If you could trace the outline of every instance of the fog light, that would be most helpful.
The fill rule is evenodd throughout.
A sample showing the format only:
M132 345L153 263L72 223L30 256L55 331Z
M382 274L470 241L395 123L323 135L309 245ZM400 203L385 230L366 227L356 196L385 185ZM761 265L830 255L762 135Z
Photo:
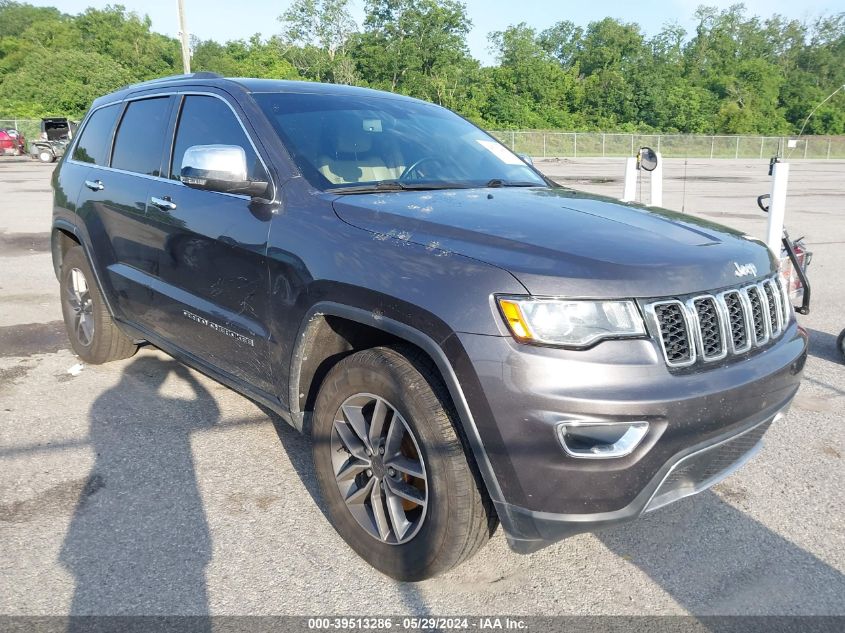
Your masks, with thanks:
M595 459L623 457L631 453L640 443L648 432L649 423L645 421L627 422L598 422L582 420L563 423L557 427L558 436L566 454L576 458L590 458Z

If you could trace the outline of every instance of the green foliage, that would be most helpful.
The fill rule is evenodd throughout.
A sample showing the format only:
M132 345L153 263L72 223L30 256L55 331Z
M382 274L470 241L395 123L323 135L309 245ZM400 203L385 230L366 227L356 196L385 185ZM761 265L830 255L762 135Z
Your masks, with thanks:
M111 58L96 52L70 51L35 51L30 54L23 65L5 77L0 89L0 112L14 113L20 118L40 118L44 116L65 114L77 118L86 111L94 99L133 81L132 73ZM5 89L6 85L15 87L9 90Z
M254 35L248 41L234 40L222 45L211 40L203 41L195 41L193 45L192 66L194 70L216 72L224 76L235 77L257 77L283 79L299 79L300 75L289 60L285 58L281 44L276 39L264 43L258 35Z
M498 63L483 67L469 53L466 42L471 23L464 4L457 0L365 0L365 20L359 29L349 14L349 0L294 0L279 18L280 34L265 40L258 36L225 42L192 40L192 68L227 75L311 80L361 85L402 93L442 104L485 126L506 129L526 128L745 134L787 134L799 132L808 114L837 87L845 84L845 12L803 22L776 15L766 19L748 15L743 5L698 8L694 33L670 23L650 38L635 24L607 18L582 26L564 20L539 31L521 23L489 36ZM151 21L116 4L70 16L54 8L0 0L0 115L21 117L63 114L79 118L93 98L126 84L182 71L179 41L151 31ZM845 134L845 91L821 105L806 125L807 134Z

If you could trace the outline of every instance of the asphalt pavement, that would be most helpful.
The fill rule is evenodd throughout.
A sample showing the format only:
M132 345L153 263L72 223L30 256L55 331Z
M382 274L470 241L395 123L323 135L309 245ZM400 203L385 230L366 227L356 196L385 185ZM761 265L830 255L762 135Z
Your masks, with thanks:
M845 436L845 366L834 348L835 337L845 325L845 161L795 161L790 182L787 221L793 234L804 234L815 255L811 270L814 287L813 313L799 320L811 333L811 352L804 382L790 414L769 431L763 451L740 471L710 491L682 501L628 525L569 539L527 557L511 553L500 530L478 556L444 576L417 584L398 583L379 574L356 556L334 532L321 510L307 439L245 398L149 347L126 361L80 368L66 341L49 251L51 166L12 158L0 161L0 614L300 614L509 614L532 615L599 614L845 614L845 516L843 500ZM753 200L769 190L765 161L666 161L665 206L721 221L762 238L766 222ZM538 162L538 167L563 184L613 196L622 194L623 161L619 159ZM648 200L646 178L640 192Z

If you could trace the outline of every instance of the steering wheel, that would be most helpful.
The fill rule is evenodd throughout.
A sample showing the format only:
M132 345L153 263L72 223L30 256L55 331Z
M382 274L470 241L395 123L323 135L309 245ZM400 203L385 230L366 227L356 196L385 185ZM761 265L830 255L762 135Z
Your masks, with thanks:
M419 166L427 162L431 162L441 160L437 157L433 156L424 156L413 163L402 172L398 179L400 181L406 180L408 175L414 171L419 168Z

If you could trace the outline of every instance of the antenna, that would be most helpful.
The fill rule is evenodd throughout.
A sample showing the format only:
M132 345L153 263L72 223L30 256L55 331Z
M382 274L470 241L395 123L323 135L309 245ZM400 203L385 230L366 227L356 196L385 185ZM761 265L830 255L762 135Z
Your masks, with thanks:
M817 104L809 114L804 121L800 130L797 138L800 139L803 135L804 130L808 122L818 109L828 101L839 92L845 88L845 83L837 88L831 93L823 100ZM786 158L788 159L791 155L795 148L793 146L790 151Z

